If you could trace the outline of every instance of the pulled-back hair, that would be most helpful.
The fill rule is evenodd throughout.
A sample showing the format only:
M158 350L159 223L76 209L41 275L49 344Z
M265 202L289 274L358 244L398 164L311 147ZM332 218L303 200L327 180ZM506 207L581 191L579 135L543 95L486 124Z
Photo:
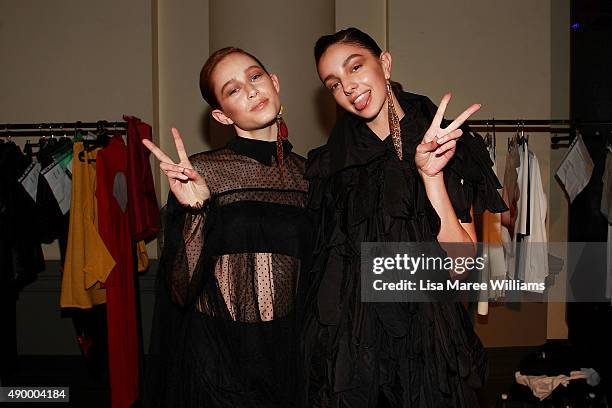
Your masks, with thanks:
M331 34L320 37L315 44L314 51L315 60L317 64L325 51L331 46L339 43L356 45L366 49L372 53L375 57L379 57L382 53L382 50L373 38L364 32L354 27L350 27Z
M317 41L314 48L314 55L317 66L321 57L330 46L337 44L346 44L359 46L367 50L376 57L380 57L382 50L380 47L372 37L366 33L354 27L349 27L333 34L321 36ZM394 81L390 81L394 91L397 93L402 91L402 85L399 83Z
M249 57L256 61L264 71L268 72L265 67L258 58L248 52L236 47L226 47L216 51L212 54L209 57L202 68L200 74L200 91L205 101L214 109L220 108L220 105L216 96L214 93L214 85L212 82L212 74L217 65L226 57L234 53L240 53Z

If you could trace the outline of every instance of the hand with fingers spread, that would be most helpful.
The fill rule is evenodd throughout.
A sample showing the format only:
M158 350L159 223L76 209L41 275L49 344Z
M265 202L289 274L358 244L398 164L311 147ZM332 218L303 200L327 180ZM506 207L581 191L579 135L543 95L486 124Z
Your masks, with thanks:
M170 188L179 202L183 205L195 208L201 208L206 200L210 197L210 191L205 180L193 167L185 150L183 142L177 129L172 128L173 137L179 158L179 162L176 163L158 147L150 141L145 139L142 142L156 157L160 162L160 169L167 175Z
M442 99L437 111L431 124L424 136L421 143L417 147L415 155L415 162L420 174L425 177L433 177L439 174L453 156L456 149L456 141L463 133L459 127L473 114L480 109L481 105L477 104L472 105L460 115L449 125L445 128L441 128L441 123L447 106L451 98L451 94L447 92Z

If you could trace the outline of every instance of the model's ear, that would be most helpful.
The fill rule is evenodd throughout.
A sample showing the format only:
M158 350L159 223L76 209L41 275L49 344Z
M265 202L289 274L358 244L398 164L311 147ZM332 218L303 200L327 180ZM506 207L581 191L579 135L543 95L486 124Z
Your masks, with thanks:
M280 84L278 78L275 74L271 74L269 75L278 94L279 92L280 94Z
M221 109L214 109L211 113L212 116L215 120L224 125L230 125L235 124L233 120L227 116L225 114Z
M380 61L384 72L385 78L386 79L390 79L391 77L392 59L391 55L388 51L384 51L380 56Z

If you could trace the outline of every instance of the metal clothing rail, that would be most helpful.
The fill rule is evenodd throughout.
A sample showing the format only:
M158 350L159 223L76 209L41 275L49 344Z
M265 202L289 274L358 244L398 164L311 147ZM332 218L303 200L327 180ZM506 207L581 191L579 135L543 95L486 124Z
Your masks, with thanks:
M602 121L586 121L562 119L493 119L473 120L469 120L464 123L471 126L474 131L492 131L494 134L498 132L503 133L511 133L520 131L550 133L551 137L551 148L554 149L569 147L575 135L576 131L582 128L589 127L612 126L612 120ZM594 137L599 138L602 134L595 130ZM558 134L568 134L565 136L558 136ZM609 134L612 135L612 129Z
M481 125L504 125L527 126L544 126L548 125L575 126L587 126L608 125L612 125L612 120L604 121L582 121L578 120L556 119L499 119L491 118L493 119L475 120L470 120L466 121L467 124L476 126Z
M20 123L12 124L10 123L0 124L0 137L23 137L46 136L50 137L73 136L79 131L106 130L112 130L123 134L127 128L127 122L118 121L114 122L103 120L96 122L54 122L32 123Z

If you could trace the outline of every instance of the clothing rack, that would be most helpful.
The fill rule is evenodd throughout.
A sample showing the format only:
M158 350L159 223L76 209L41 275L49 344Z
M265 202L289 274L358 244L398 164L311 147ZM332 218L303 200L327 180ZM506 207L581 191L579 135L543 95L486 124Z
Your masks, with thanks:
M111 130L124 135L127 128L127 122L112 122L104 120L95 122L64 122L24 123L11 124L7 123L0 125L0 138L45 136L50 137L73 136L79 132L107 130Z
M612 120L602 121L586 121L562 119L494 119L474 120L469 120L464 122L474 130L480 132L484 131L501 132L517 132L521 130L529 132L547 132L556 135L551 137L551 148L554 149L569 147L575 136L576 131L585 127L612 126ZM601 133L595 130L594 137L600 137ZM569 134L566 136L556 136L558 134ZM609 135L612 136L612 128ZM562 144L560 142L568 142Z

